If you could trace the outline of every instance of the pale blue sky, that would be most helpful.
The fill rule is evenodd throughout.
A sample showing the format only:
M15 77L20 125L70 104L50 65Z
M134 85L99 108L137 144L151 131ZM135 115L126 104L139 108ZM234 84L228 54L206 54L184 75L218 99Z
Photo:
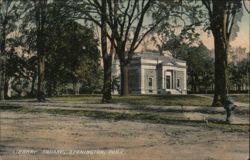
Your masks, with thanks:
M249 45L250 33L250 15L246 12L245 7L243 11L243 16L241 22L239 23L240 31L238 32L238 36L235 40L231 42L231 45L235 47L237 46L241 46L247 48L249 52L250 43ZM202 33L201 38L207 47L210 49L214 48L213 39L212 35L209 37L208 38L206 33ZM249 11L250 9L250 1L246 1L246 4Z

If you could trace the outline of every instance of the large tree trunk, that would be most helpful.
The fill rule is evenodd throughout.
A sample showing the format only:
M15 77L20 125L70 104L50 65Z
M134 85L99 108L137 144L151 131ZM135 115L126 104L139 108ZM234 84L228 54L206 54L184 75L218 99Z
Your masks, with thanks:
M224 57L227 53L226 52L226 48L224 48L222 44L220 35L217 35L217 33L214 37L215 49L215 84L214 97L213 101L212 106L222 106L224 100L226 96L226 61Z
M1 53L0 58L0 63L1 67L0 72L0 100L4 100L5 99L4 92L5 81L6 71L6 57L5 53L6 41L6 30L7 20L3 20L5 21L1 24L3 25L2 28L2 35L1 39L2 38L0 46L1 47L0 49Z
M36 1L35 7L36 11L36 24L37 30L36 32L37 36L36 45L37 49L38 65L38 79L37 96L37 100L40 102L42 102L46 100L45 97L45 37L44 36L46 17L46 10L47 0L42 0L44 1Z
M111 52L109 56L107 49L107 27L106 23L107 23L106 17L107 13L107 0L102 0L102 6L101 13L102 11L101 22L101 42L102 54L104 69L104 76L103 93L102 102L104 103L108 103L112 101L111 88L112 83L111 78L112 59Z
M210 19L210 26L214 37L215 57L215 86L214 97L212 105L215 106L223 106L227 112L227 116L226 121L230 123L231 116L231 112L233 111L236 106L230 100L227 95L227 76L226 72L227 68L227 51L229 46L229 42L235 21L235 17L237 12L241 7L241 1L215 0L202 0L203 4L205 5L208 10L209 15Z
M121 89L120 96L127 96L129 95L128 86L128 65L126 64L122 61L120 61L120 65L121 79Z
M107 103L111 102L112 101L111 90L112 81L111 77L112 65L112 59L109 55L108 58L104 59L106 60L102 62L104 62L104 79L103 94L102 102Z
M214 38L215 54L215 88L214 97L213 101L212 106L223 106L224 103L227 95L227 79L226 75L227 63L227 52L229 41L224 32L225 24L226 26L225 17L225 11L223 11L220 7L216 6L214 10L214 11L217 16L214 21L213 24L212 30Z

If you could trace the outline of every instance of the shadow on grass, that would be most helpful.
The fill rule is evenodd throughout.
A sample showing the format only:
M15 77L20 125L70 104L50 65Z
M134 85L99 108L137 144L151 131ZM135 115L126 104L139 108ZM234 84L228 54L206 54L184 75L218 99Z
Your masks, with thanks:
M116 103L123 103L135 105L152 105L171 106L181 105L186 106L208 106L212 104L211 99L204 97L200 97L192 95L152 95L148 96L137 96L119 97L113 97L113 102Z
M237 95L230 95L230 97L232 97L235 101L243 103L249 103L250 102L249 95L245 94L241 94Z
M95 109L99 110L97 109L117 110L126 111L139 111L148 112L153 113L151 112L158 113L194 113L211 114L219 114L223 115L225 114L225 110L221 111L211 110L205 109L207 108L201 109L203 108L192 109L186 110L181 108L181 106L176 106L176 109L170 108L153 108L149 106L145 105L139 105L131 104L126 107L111 107L113 106L107 107L96 107L92 106L91 108ZM239 110L237 109L233 112L239 115L242 115L249 116L249 112L245 110ZM90 108L89 106L74 106L71 108Z
M7 151L11 151L9 150L13 151L14 147L12 147L1 144L0 147L0 155L4 155L5 154L9 152Z
M203 109L198 109L186 110L179 108L174 109L170 108L171 109L165 108L152 108L145 106L135 106L137 107L132 107L127 110L131 110L140 111L148 112L165 113L177 113L175 112L182 113L195 113L212 114L223 114L226 112L222 111L215 111Z
M113 96L112 104L113 103L121 103L135 105L152 105L171 106L181 105L186 106L207 106L211 105L212 101L211 99L205 97L201 97L192 95L135 95L131 96L127 96L125 97L117 96ZM80 95L78 96L65 96L53 97L50 99L57 101L81 102L88 103L101 103L101 95Z
M1 110L8 110L16 111L24 113L45 113L62 115L77 116L83 116L90 117L95 119L113 121L119 121L121 120L142 122L148 123L165 124L182 125L186 125L198 127L204 127L214 129L218 129L226 131L230 131L249 132L249 125L247 124L230 124L232 125L227 124L223 121L218 120L214 119L208 122L204 120L191 120L187 118L186 118L180 114L164 114L145 112L147 113L125 113L117 112L101 111L79 110L57 109L38 108L22 107L11 108L7 107L4 109L1 106Z
M0 106L0 111L6 111L13 110L17 110L22 108L22 106L15 106L17 105L13 106L5 105L7 106Z

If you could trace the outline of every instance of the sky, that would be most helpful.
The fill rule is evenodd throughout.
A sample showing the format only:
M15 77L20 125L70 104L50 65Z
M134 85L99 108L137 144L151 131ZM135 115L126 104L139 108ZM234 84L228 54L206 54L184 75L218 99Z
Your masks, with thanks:
M235 39L235 40L230 42L230 45L234 47L239 47L246 48L248 52L249 50L250 52L250 28L250 16L247 12L243 6L243 14L242 18L240 22L238 22L239 26L239 30L238 35ZM200 34L200 38L203 42L208 48L209 49L213 49L214 47L214 39L212 34L207 35L209 34L207 32L201 31ZM156 49L154 44L148 44L147 42L146 47L148 49ZM250 11L250 0L245 0L248 10ZM142 45L144 44L141 44L137 50L137 51L141 51L145 46ZM146 18L146 20L150 21L150 20Z
M241 22L239 22L239 26L240 30L236 39L230 43L233 47L237 47L240 46L246 48L249 52L250 46L250 40L249 42L250 36L250 16L244 8L243 11L243 16L241 20ZM203 32L202 34L201 32L201 39L204 43L209 49L213 49L214 48L213 39L212 33L208 38L208 34ZM246 4L249 11L250 9L250 1L246 1Z
M238 35L234 40L230 42L230 45L233 47L239 47L246 48L249 53L250 49L250 15L243 6L243 15L240 22L238 22L239 28L239 32L236 34ZM212 33L209 34L201 29L197 29L196 32L197 30L200 34L200 38L204 45L206 45L208 49L214 49L214 39ZM146 45L141 44L137 50L138 51L140 51L144 49L156 49L155 45L150 43L147 42L149 41L145 41ZM250 11L250 0L245 0L245 4L246 4L248 10ZM147 19L145 20L149 20L149 21L151 20Z

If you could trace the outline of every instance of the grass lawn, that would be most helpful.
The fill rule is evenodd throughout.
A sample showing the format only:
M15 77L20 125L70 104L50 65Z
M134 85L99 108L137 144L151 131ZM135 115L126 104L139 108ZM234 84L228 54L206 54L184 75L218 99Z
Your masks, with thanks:
M210 106L212 102L213 101L209 98L205 97L201 97L193 95L166 95L162 96L150 95L147 95L143 96L126 96L128 97L113 96L113 103L121 103L137 105L150 105L171 106L182 105L185 106ZM81 95L77 96L63 96L50 98L51 100L62 101L78 102L91 103L100 103L102 98L101 95Z
M32 113L34 114L47 113L55 115L64 115L76 117L80 116L84 116L89 117L95 119L111 121L122 121L120 120L133 121L151 123L163 124L182 125L187 125L197 127L203 127L213 129L219 129L224 131L228 131L247 132L249 128L247 124L237 125L239 124L227 124L223 121L217 120L209 120L209 123L203 120L191 120L183 116L183 111L167 112L133 112L129 111L125 112L110 112L110 110L74 110L62 109L36 108L21 106L13 107L15 106L1 106L0 111L14 111L24 113Z
M230 95L233 99L234 100L238 102L247 103L249 103L249 95L245 94L241 94L243 95Z

